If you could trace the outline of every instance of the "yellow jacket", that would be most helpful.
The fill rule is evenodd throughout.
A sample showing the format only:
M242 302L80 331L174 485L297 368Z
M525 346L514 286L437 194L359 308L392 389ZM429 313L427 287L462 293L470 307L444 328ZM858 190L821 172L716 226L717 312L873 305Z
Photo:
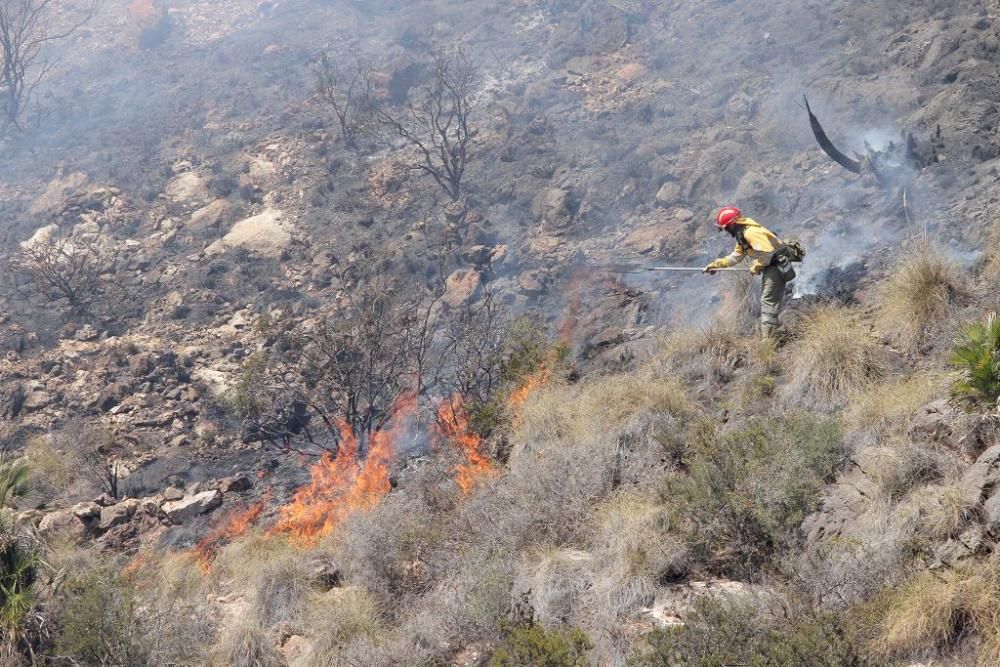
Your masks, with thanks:
M743 237L749 247L745 249L739 242L728 256L715 260L712 264L712 268L724 268L740 263L747 256L755 260L751 268L755 274L770 265L775 252L784 246L783 242L773 233L752 219L745 217L741 217L734 223L742 227Z

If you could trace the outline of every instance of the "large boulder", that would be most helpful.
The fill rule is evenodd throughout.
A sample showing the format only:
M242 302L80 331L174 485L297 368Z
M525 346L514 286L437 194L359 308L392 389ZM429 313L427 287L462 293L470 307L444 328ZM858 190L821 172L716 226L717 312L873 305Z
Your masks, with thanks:
M567 227L573 220L572 201L570 192L560 188L548 188L539 193L534 199L532 205L532 211L538 219L541 226L548 229L559 229Z
M179 524L211 511L218 507L222 504L222 493L217 489L186 496L180 500L165 502L160 508L172 523Z
M100 515L100 522L98 526L99 530L107 530L115 526L126 523L130 518L134 509L131 505L127 505L124 503L117 504L102 508Z
M283 212L275 209L268 209L259 214L237 222L223 238L210 245L205 251L209 254L220 254L233 247L243 247L259 255L275 257L279 256L292 240L290 223L286 221Z

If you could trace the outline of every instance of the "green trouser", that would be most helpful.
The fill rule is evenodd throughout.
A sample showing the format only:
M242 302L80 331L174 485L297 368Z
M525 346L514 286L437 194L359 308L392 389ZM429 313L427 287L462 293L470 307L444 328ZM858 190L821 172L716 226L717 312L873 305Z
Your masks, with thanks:
M761 303L761 321L762 333L763 337L769 337L779 324L779 317L782 307L785 293L786 283L777 266L768 266L762 273L763 281Z

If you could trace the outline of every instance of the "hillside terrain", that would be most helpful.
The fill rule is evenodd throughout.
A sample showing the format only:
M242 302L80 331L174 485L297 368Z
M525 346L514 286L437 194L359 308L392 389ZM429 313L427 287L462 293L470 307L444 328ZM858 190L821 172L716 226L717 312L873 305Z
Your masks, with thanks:
M1000 6L995 1L719 0L253 0L77 0L46 4L38 84L0 138L0 438L0 622L4 665L992 665L1000 663L1000 403L1000 230ZM750 275L649 272L651 265L699 268L732 248L713 224L717 207L729 203L806 248L776 342L758 337L760 286ZM819 148L803 95L832 142L859 166L853 174Z

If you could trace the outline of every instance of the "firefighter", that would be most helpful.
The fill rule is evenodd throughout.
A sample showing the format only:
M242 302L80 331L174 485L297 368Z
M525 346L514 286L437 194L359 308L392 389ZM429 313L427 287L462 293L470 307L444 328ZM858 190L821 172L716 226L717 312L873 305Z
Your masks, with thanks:
M779 322L786 286L796 276L791 264L791 253L786 244L773 233L755 221L743 215L739 208L728 206L719 211L716 222L718 229L728 232L737 242L732 254L715 260L704 268L705 273L714 274L717 269L729 267L748 257L754 260L749 271L754 275L762 275L763 285L761 301L761 336L766 339L773 338Z

